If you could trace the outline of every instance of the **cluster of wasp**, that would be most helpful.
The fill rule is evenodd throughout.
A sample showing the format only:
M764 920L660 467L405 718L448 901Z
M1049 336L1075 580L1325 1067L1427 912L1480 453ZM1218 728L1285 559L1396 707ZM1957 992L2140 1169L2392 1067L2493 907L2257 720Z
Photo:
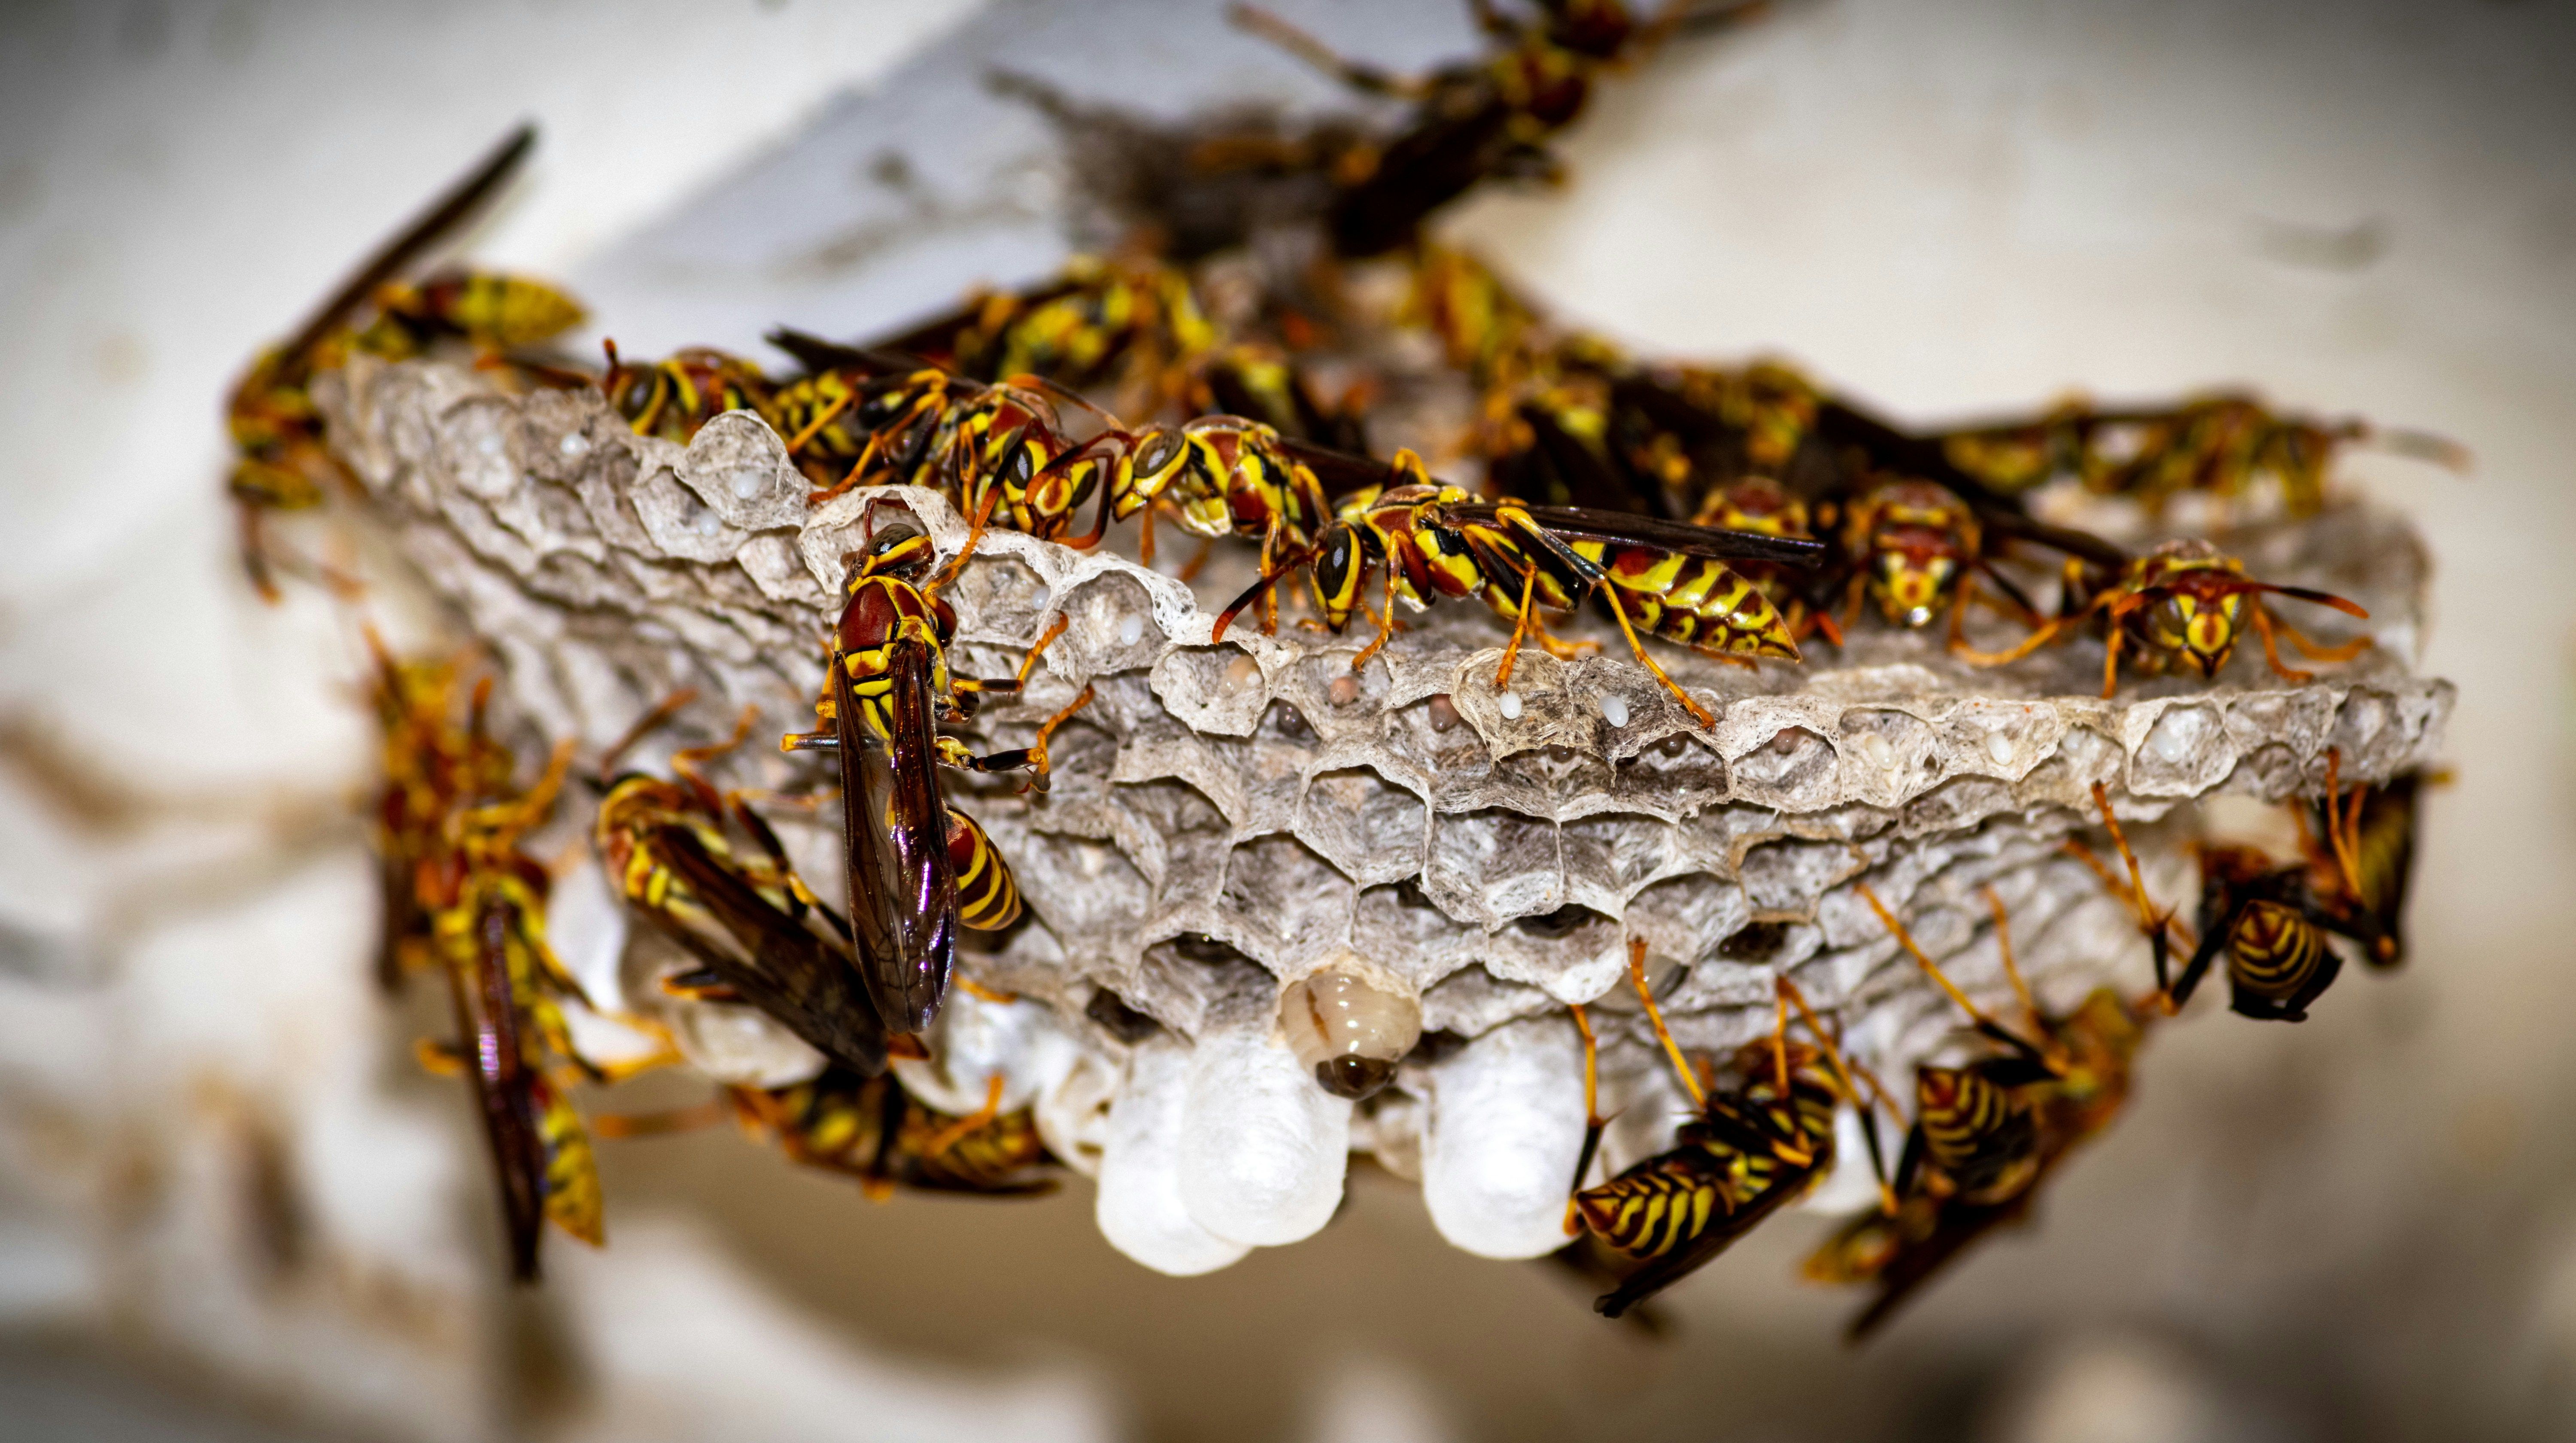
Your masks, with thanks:
M1397 607L1476 597L1513 625L1494 685L1526 644L1572 654L1550 623L1589 604L1697 723L1712 714L1660 666L1649 638L1747 667L1944 622L1943 648L1973 667L2099 638L2105 696L2132 670L2216 679L2249 629L2284 679L2283 641L2312 661L2350 660L2370 639L2321 645L2272 612L2271 597L2365 617L2348 599L2261 580L2207 538L2183 535L2140 553L2034 514L2033 497L2072 490L2129 502L2151 523L2185 495L2309 516L2326 506L2329 462L2367 429L2282 415L2240 395L2121 410L2072 403L2029 418L1931 432L1898 427L1782 366L1670 366L1552 324L1483 264L1423 237L1423 222L1481 180L1554 175L1549 145L1603 74L1744 7L1678 4L1642 20L1614 0L1546 0L1524 18L1477 9L1493 45L1480 61L1409 80L1346 61L1261 12L1238 17L1370 93L1410 103L1396 129L1207 137L1192 153L1212 181L1246 165L1303 171L1323 195L1310 259L1245 302L1211 298L1196 254L1140 243L888 336L843 342L780 329L785 372L709 348L589 370L533 350L582 314L542 282L471 272L399 277L505 180L531 141L516 135L245 376L231 405L246 556L269 589L265 513L321 505L339 472L305 383L353 350L395 358L462 344L509 385L594 388L638 432L682 443L728 410L764 418L823 503L853 487L926 486L974 520L967 546L943 567L920 531L889 526L850 560L814 730L781 738L786 750L829 754L842 798L846 907L816 897L748 796L717 790L702 769L724 746L678 751L665 778L598 761L595 848L624 904L693 959L666 989L769 1013L829 1060L820 1079L787 1089L731 1088L727 1109L804 1162L852 1172L872 1190L1044 1191L1050 1159L1026 1108L947 1116L908 1095L888 1060L915 1055L953 979L958 928L1004 928L1020 911L1010 873L977 824L943 798L941 769L1045 775L1052 717L1031 748L981 756L945 731L1027 679L970 679L951 669L955 619L940 594L989 526L1086 549L1129 520L1150 566L1158 517L1200 540L1256 547L1257 577L1219 616L1276 627L1284 602L1333 634L1366 617L1358 670L1398 631ZM2398 962L2416 779L2343 791L2330 777L2299 860L2207 847L2196 927L2154 909L2137 868L2095 867L2152 939L2159 989L2140 999L2103 990L2056 1016L2019 986L2000 900L1993 921L2024 1014L2015 1026L1972 1005L1864 886L1892 935L1959 1005L1985 1056L1918 1072L1910 1109L1853 1060L1783 976L1773 1037L1719 1060L1686 1055L1663 1029L1637 943L1630 974L1695 1112L1669 1149L1593 1186L1598 1109L1571 1190L1565 1260L1613 1283L1598 1306L1615 1317L1706 1262L1833 1167L1838 1112L1858 1114L1883 1202L1813 1257L1811 1276L1878 1286L1864 1329L1978 1235L2024 1214L2041 1179L2120 1110L2138 1042L2223 960L2240 1013L2296 1021L2337 973L2340 937L2374 967ZM596 1241L599 1191L570 1086L609 1078L569 1042L559 1004L581 992L545 944L546 869L519 842L548 816L572 764L564 751L526 788L451 664L405 663L380 661L387 977L443 971L464 1040L429 1055L475 1080L521 1274L533 1274L543 1218ZM1370 403L1422 380L1374 371L1393 337L1428 338L1466 417L1382 454L1370 433L1405 421ZM1402 275L1403 302L1372 313L1347 276L1370 264ZM1318 1081L1347 1094L1383 1085L1393 1068L1322 1065ZM1981 605L2024 634L1994 650L1971 645L1966 617ZM1911 1120L1892 1168L1879 1150L1880 1115ZM1435 479L1433 467L1481 471L1476 486Z

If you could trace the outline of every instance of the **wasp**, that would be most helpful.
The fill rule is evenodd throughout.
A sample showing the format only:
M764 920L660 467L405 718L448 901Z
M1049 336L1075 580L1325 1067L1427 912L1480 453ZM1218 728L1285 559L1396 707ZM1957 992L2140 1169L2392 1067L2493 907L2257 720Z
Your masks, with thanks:
M1115 410L1132 416L1157 413L1184 402L1198 365L1221 344L1221 332L1205 313L1187 269L1143 255L1109 257L1075 256L1054 280L1023 292L975 295L953 311L874 344L873 351L921 357L968 378L989 383L1029 373L1075 389L1108 388Z
M594 825L597 850L623 900L700 965L665 985L703 1000L747 1002L774 1017L838 1065L873 1075L887 1064L887 1037L873 1005L855 978L847 949L848 923L803 886L772 828L737 794L719 794L699 768L743 742L754 715L748 712L729 743L674 753L670 781L635 771L608 777L615 753L602 766L604 792Z
M818 504L858 485L911 484L941 490L964 512L1046 540L1065 540L1076 512L1104 487L1110 464L1099 446L1075 444L1050 397L1062 397L1089 410L1088 403L1041 376L1019 376L991 386L902 356L836 344L787 329L769 338L807 363L809 374L779 389L770 412L801 467L822 486L810 498Z
M581 995L545 943L548 873L518 842L551 813L569 764L569 748L559 748L540 779L522 791L514 786L512 756L485 731L489 678L475 689L463 729L449 718L453 668L395 664L379 645L377 696L388 774L379 814L387 883L386 952L396 982L404 962L435 964L447 977L461 1040L455 1047L423 1046L423 1061L471 1080L494 1164L516 1278L536 1278L542 1226L548 1220L595 1246L602 1237L600 1194L590 1140L567 1095L571 1083L596 1075L574 1049L555 997Z
M2399 937L2415 778L2410 774L2381 789L2357 787L2345 806L2338 783L2339 753L2328 751L2326 794L2313 806L2316 833L2302 820L2304 858L2285 867L2257 848L2229 845L2200 847L2199 943L2177 980L2168 980L2166 949L2157 947L2158 979L2172 1010L2180 1010L2215 963L2224 958L2234 1012L2262 1020L2303 1021L2310 1006L2337 978L2343 959L2328 941L2329 934L2351 940L2372 966L2393 967L2403 958Z
M933 576L934 544L921 532L889 528L851 565L816 713L824 729L783 737L783 749L834 751L842 785L853 942L869 994L889 1032L920 1033L935 1016L952 974L957 926L996 930L1016 920L1020 903L1008 869L977 822L942 799L937 773L941 766L986 773L1029 771L1043 784L1051 732L1092 696L1088 688L1041 727L1033 747L980 756L937 729L941 721L964 721L980 696L1016 694L1061 623L1032 651L1016 679L978 680L953 676L946 656L957 622L938 592L972 554L978 530L947 569Z
M1792 1041L1786 1033L1794 985L1779 981L1779 1025L1772 1038L1741 1047L1722 1069L1724 1086L1705 1087L1670 1036L1645 980L1643 938L1631 938L1630 977L1656 1034L1698 1114L1680 1128L1673 1148L1642 1160L1601 1185L1583 1189L1602 1126L1595 1100L1595 1044L1583 1012L1574 1013L1585 1042L1587 1133L1577 1166L1568 1230L1585 1229L1610 1257L1600 1260L1623 1275L1617 1287L1596 1300L1596 1310L1613 1319L1705 1265L1786 1203L1801 1195L1835 1165L1835 1114L1840 1103L1855 1097L1848 1069L1828 1035L1815 1029L1816 1045ZM1802 997L1794 1000L1813 1031L1817 1026Z
M731 1106L747 1128L774 1136L791 1161L856 1177L870 1196L882 1200L897 1188L994 1196L1034 1196L1054 1192L1053 1159L1040 1140L1030 1108L957 1117L934 1110L913 1097L892 1074L872 1076L833 1066L811 1081L780 1089L730 1088Z
M1474 5L1475 18L1494 46L1482 59L1410 80L1336 55L1316 39L1266 11L1238 4L1232 18L1363 93L1412 101L1414 112L1396 135L1381 145L1356 143L1335 153L1327 227L1336 254L1349 258L1379 255L1410 242L1427 216L1487 177L1555 180L1561 169L1547 142L1581 115L1597 75L1641 58L1677 29L1713 28L1753 13L1758 5L1674 3L1642 22L1619 0L1541 0L1530 18L1508 17L1488 2Z
M1437 597L1479 596L1516 626L1494 685L1506 686L1517 652L1526 639L1557 649L1538 620L1540 610L1569 611L1589 593L1618 625L1634 654L1703 726L1712 715L1671 680L1638 639L1643 632L1747 664L1761 655L1794 661L1800 655L1784 619L1759 588L1728 565L1739 558L1793 565L1810 562L1821 549L1815 542L1751 532L1722 532L1634 515L1475 500L1456 488L1432 483L1412 452L1403 452L1385 469L1400 479L1347 495L1308 556L1325 625L1338 632L1363 601L1369 571L1383 567L1386 604L1376 642L1353 659L1362 665L1392 633L1394 599L1420 610Z
M236 382L227 400L227 426L236 454L227 485L238 509L244 566L263 599L278 599L261 530L266 512L310 509L324 503L326 488L347 478L325 444L322 419L307 390L312 375L337 365L355 339L348 323L360 310L381 297L390 303L378 326L396 328L377 337L379 344L393 344L401 324L392 318L397 310L418 313L421 326L486 339L517 338L526 328L500 330L503 309L514 323L532 313L525 303L496 309L486 304L498 286L523 298L535 283L488 281L478 284L458 278L418 288L390 288L397 276L482 207L519 167L536 140L533 126L517 128L466 175L374 254L315 310L288 340L261 353ZM556 293L547 293L577 321L579 308Z
M2326 421L2277 413L2245 395L2222 394L2196 398L2168 408L2097 409L2080 402L2065 403L2034 419L1957 429L1935 436L1949 461L1999 491L2018 494L2062 478L2073 478L2090 491L2135 499L2153 516L2178 495L2195 491L2233 500L2267 479L2276 487L2285 513L2295 517L2311 516L2326 506L2328 473L2335 454L2348 445L2376 440L2391 449L2461 470L2467 454L2453 442L2411 431L2377 430L2357 420Z
M2369 959L2378 966L2395 967L2406 959L2404 919L2413 865L2414 835L2419 793L2427 778L2410 770L2378 786L2358 786L2347 800L2339 803L2331 777L2326 795L2316 802L2310 824L2333 847L2348 899L2370 928Z
M613 409L626 419L632 432L686 445L707 422L728 411L748 410L774 421L773 383L754 362L712 348L688 347L659 362L640 364L625 363L612 341L607 344L607 366L598 384Z
M2113 696L2124 649L2150 674L2178 670L2213 679L2232 656L2248 621L2262 641L2266 662L2277 675L2297 685L2313 680L2312 674L2289 667L2280 658L2278 641L2283 635L2309 660L2335 662L2352 659L2373 644L2367 635L2337 647L2323 647L2272 614L2261 598L2268 593L2303 600L2367 620L2369 613L2355 602L2325 592L2257 581L2247 575L2243 563L2202 538L2166 541L2149 554L2123 562L2106 585L2092 586L2093 573L2071 563L2062 613L2038 626L2021 643L1999 654L1955 648L1974 665L1998 665L2017 660L2089 623L2098 623L2107 635L2103 696Z
M1803 1271L1815 1282L1876 1285L1878 1295L1854 1318L1847 1335L1856 1342L1878 1328L1921 1286L1991 1229L2024 1220L2044 1180L2077 1147L2106 1129L2126 1104L2135 1056L2151 1014L2109 988L2096 989L2071 1013L2057 1017L2038 1007L2012 958L2008 919L2000 899L1988 888L2001 956L2030 1030L2013 1031L1974 1004L1928 958L1893 913L1864 884L1860 892L1905 950L1971 1019L1976 1033L2001 1050L1962 1066L1918 1069L1917 1108L1893 1186L1879 1210L1855 1219L1809 1257Z

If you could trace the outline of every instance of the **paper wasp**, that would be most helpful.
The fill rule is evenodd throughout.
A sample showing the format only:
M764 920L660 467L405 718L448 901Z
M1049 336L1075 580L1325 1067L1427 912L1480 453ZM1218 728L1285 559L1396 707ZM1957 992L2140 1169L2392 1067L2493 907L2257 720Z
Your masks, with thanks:
M856 979L846 944L848 923L805 890L774 833L739 795L718 794L699 771L700 764L740 744L751 720L731 740L719 747L685 749L672 756L673 781L633 772L608 780L595 823L596 848L622 898L699 964L699 969L665 984L702 1000L747 1002L778 1020L836 1064L869 1076L885 1069L887 1041L876 1010Z
M1377 641L1353 660L1362 664L1392 633L1394 599L1420 610L1437 597L1481 596L1495 611L1515 621L1515 632L1494 684L1507 685L1514 657L1525 638L1557 649L1537 619L1538 610L1569 611L1589 593L1620 627L1633 653L1703 726L1712 716L1673 681L1643 648L1639 633L1663 637L1707 654L1746 661L1759 655L1794 660L1800 655L1784 620L1758 588L1726 564L1739 558L1793 565L1808 562L1822 549L1814 542L1757 533L1723 532L1635 515L1473 500L1457 488L1432 483L1409 451L1389 464L1363 463L1353 468L1399 478L1349 494L1308 555L1325 624L1338 632L1363 601L1369 571L1383 567L1386 604Z
M1890 910L1863 884L1861 894L1911 957L1969 1017L1977 1034L2000 1050L1959 1067L1918 1069L1918 1103L1891 1195L1880 1209L1850 1222L1806 1261L1804 1274L1817 1282L1876 1285L1878 1295L1854 1318L1847 1335L1856 1342L1883 1324L1905 1300L1979 1238L1998 1226L2024 1221L2042 1183L2071 1152L2115 1121L2130 1091L2133 1059L2151 1015L2107 987L2095 989L2072 1013L2055 1017L2037 1006L2012 959L2008 922L2001 900L1988 890L2004 964L2030 1031L2009 1029L1976 1006L1943 975Z
M1157 412L1184 401L1197 363L1219 344L1220 332L1204 313L1187 271L1168 262L1136 256L1076 256L1055 280L1020 293L1000 292L973 297L955 310L873 344L872 351L919 357L965 377L989 383L1030 373L1076 390L1107 386L1117 410L1131 414Z
M770 411L800 466L823 487L811 498L818 503L858 485L911 484L942 490L968 515L989 515L1001 525L1044 539L1064 539L1076 511L1101 489L1111 464L1092 446L1077 446L1069 437L1049 392L1089 406L1050 381L1028 375L989 385L901 355L844 346L783 328L769 338L808 365L808 375L779 388Z
M783 749L835 752L843 794L852 933L862 977L888 1031L919 1034L937 1013L953 968L956 927L1001 928L1016 920L1020 905L1006 865L972 817L945 805L936 773L941 766L988 773L1030 770L1043 786L1051 731L1091 698L1088 689L1041 727L1033 747L980 756L937 729L941 721L963 721L979 696L1017 693L1046 643L1041 641L1013 680L973 680L952 676L947 657L956 618L937 593L972 554L983 517L947 570L930 576L935 550L927 534L890 528L853 561L844 588L845 603L830 643L825 689L816 706L822 730L783 737Z
M2279 657L2278 640L2284 634L2306 658L2319 661L2348 661L2372 644L2367 635L2337 647L2322 647L2271 614L2261 598L2266 593L2300 599L2367 620L2369 613L2354 602L2325 592L2257 581L2247 576L2243 563L2204 539L2186 538L2165 542L2147 555L2128 560L2097 590L2094 573L2070 562L2066 598L2060 615L2039 625L2020 644L1997 654L1954 648L1975 665L1998 665L2015 661L2089 623L2098 623L2107 635L2103 696L2113 695L2124 648L2149 675L2176 669L2213 679L2232 656L2248 620L2261 639L2268 666L2294 685L2312 680L2311 674L2287 666Z
M523 792L514 788L512 755L484 729L488 682L476 688L461 730L448 715L454 688L453 667L397 664L379 645L376 702L383 731L387 789L378 809L387 905L384 957L396 983L406 966L436 964L447 976L461 1040L453 1047L422 1046L423 1061L471 1080L493 1159L516 1278L536 1278L542 1226L548 1219L588 1243L602 1240L600 1197L590 1141L565 1092L571 1081L594 1074L573 1048L555 997L580 993L545 944L545 908L550 882L546 869L519 848L520 838L550 814L569 762L569 748L559 748L543 775Z
M751 410L776 423L772 394L775 386L753 362L712 348L688 347L659 362L637 365L625 363L612 342L607 345L608 364L599 384L609 402L635 432L686 445L707 422L726 411Z
M2340 827L2340 856L2349 858L2348 894L2371 930L2369 961L2385 968L2402 964L2406 956L2404 921L2413 863L2414 835L2419 790L2427 780L2420 772L2407 772L2377 786L2358 786L2346 805L2337 801L2330 778L2328 793L2316 803L2309 823L2319 835L2336 838Z
M1560 169L1546 142L1579 117L1596 74L1639 59L1675 29L1715 27L1753 12L1759 6L1674 3L1642 23L1618 0L1541 0L1532 18L1513 18L1483 0L1473 6L1478 24L1496 44L1486 57L1410 80L1338 56L1308 34L1263 10L1237 4L1232 17L1361 92L1414 102L1414 112L1400 132L1382 145L1356 144L1334 156L1335 193L1326 221L1336 254L1351 258L1381 254L1409 242L1426 216L1489 176L1555 180Z
M536 141L534 127L522 125L363 264L284 342L259 354L227 399L227 426L236 454L227 485L238 509L244 567L264 600L278 597L261 531L265 512L312 509L324 503L327 487L347 480L323 439L323 421L306 388L313 374L337 366L352 347L402 360L442 338L458 338L489 354L535 344L581 321L581 307L557 290L530 279L450 270L416 285L397 283L400 274L472 217L514 173ZM352 328L353 317L372 304L379 314L365 328Z
M2373 967L2392 967L2403 959L2400 937L2416 778L2410 773L2379 789L2356 787L2347 807L2337 785L2339 754L2328 752L2326 793L2301 820L2305 858L2283 866L2257 848L2229 845L2200 847L2199 943L2178 979L2169 979L2163 938L2156 938L2158 980L2174 1010L2182 1008L2217 960L2224 958L2234 1012L2262 1020L2298 1021L2338 976L2343 961L2327 940L2329 934L2349 938Z
M746 1127L774 1136L788 1157L799 1164L854 1175L871 1197L881 1199L898 1189L997 1196L1033 1196L1054 1192L1053 1159L1040 1141L1030 1108L957 1117L931 1109L909 1094L894 1075L868 1076L833 1066L810 1082L777 1089L730 1088L731 1105Z
M1580 1008L1574 1013L1585 1044L1587 1131L1575 1176L1567 1230L1587 1229L1599 1246L1594 1261L1622 1275L1618 1285L1595 1302L1596 1311L1614 1319L1708 1263L1783 1205L1799 1196L1835 1165L1835 1114L1839 1102L1857 1100L1848 1068L1791 983L1779 980L1778 1027L1771 1039L1744 1045L1721 1068L1720 1086L1704 1085L1670 1036L1645 980L1645 940L1632 937L1629 973L1652 1027L1699 1114L1680 1128L1673 1148L1638 1162L1603 1184L1583 1188L1603 1125L1595 1100L1596 1051L1590 1026ZM1792 1000L1817 1039L1814 1045L1791 1041L1787 1034Z
M2313 515L2327 504L2327 469L2342 446L2377 440L2398 451L2459 469L2467 459L2458 445L2420 433L2376 430L2358 421L2327 422L2276 413L2248 396L2220 394L2190 400L2169 408L2097 409L2079 402L2058 406L2039 418L1956 429L1936 436L1948 460L2000 492L2018 494L2061 478L2073 478L2093 492L2131 498L2156 515L2175 496L2195 490L2234 500L2266 477L2277 486L2284 511L2295 518Z

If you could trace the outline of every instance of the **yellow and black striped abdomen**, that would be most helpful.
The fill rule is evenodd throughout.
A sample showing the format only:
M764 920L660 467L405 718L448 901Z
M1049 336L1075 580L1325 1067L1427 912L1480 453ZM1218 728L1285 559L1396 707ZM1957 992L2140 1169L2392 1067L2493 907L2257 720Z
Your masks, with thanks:
M1608 545L1590 541L1574 543L1574 549L1599 565L1619 594L1617 599L1639 630L1713 654L1796 659L1799 654L1787 623L1769 597L1750 578L1719 560L1649 547Z
M2268 999L2287 999L2305 988L2324 966L2328 955L2323 932L2293 907L2267 900L2248 901L2233 923L2228 936L2229 970L2233 984Z
M2009 1194L2027 1179L2037 1143L2036 1125L2027 1106L2009 1090L1975 1067L1918 1069L1918 1115L1925 1156L1961 1194L1976 1200L1994 1200Z
M994 930L1009 926L1019 916L1021 903L1012 874L981 827L967 814L952 808L948 812L947 844L954 874L959 923L978 930Z
M1647 1258L1669 1253L1705 1231L1712 1219L1726 1211L1726 1199L1718 1177L1678 1167L1656 1165L1664 1160L1656 1159L1593 1189L1577 1194L1577 1206L1587 1224L1608 1246L1631 1257Z

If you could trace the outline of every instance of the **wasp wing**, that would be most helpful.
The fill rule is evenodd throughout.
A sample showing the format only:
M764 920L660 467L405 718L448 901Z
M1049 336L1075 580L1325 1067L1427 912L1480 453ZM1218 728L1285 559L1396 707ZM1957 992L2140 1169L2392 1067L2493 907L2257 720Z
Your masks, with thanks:
M451 975L461 1031L470 1039L471 1055L466 1062L492 1154L515 1277L522 1282L536 1280L545 1189L546 1151L538 1126L534 1075L526 1062L518 1008L511 983L508 948L520 925L517 906L504 898L485 901L476 911L472 975Z
M1566 507L1536 506L1523 508L1537 525L1564 538L1658 547L1672 552L1720 560L1758 560L1798 566L1815 565L1825 554L1825 545L1820 541L1714 528L1666 520L1645 514ZM1454 507L1461 516L1474 516L1497 509L1484 502Z
M868 1074L883 1070L886 1060L886 1039L874 1006L851 980L846 958L769 901L733 871L714 860L693 830L667 823L654 832L654 847L699 902L741 946L742 956L729 954L673 923L668 927L687 949L753 1005L772 1016L834 1061Z
M460 225L508 179L535 144L536 129L525 122L507 135L473 170L432 203L430 207L366 261L314 313L279 353L300 361L357 308L420 255Z
M850 922L862 977L888 1029L919 1034L936 1014L953 967L957 904L946 838L946 812L936 778L931 652L926 642L900 638L887 645L886 738L875 737L864 723L847 671L837 660L831 669L848 849Z

